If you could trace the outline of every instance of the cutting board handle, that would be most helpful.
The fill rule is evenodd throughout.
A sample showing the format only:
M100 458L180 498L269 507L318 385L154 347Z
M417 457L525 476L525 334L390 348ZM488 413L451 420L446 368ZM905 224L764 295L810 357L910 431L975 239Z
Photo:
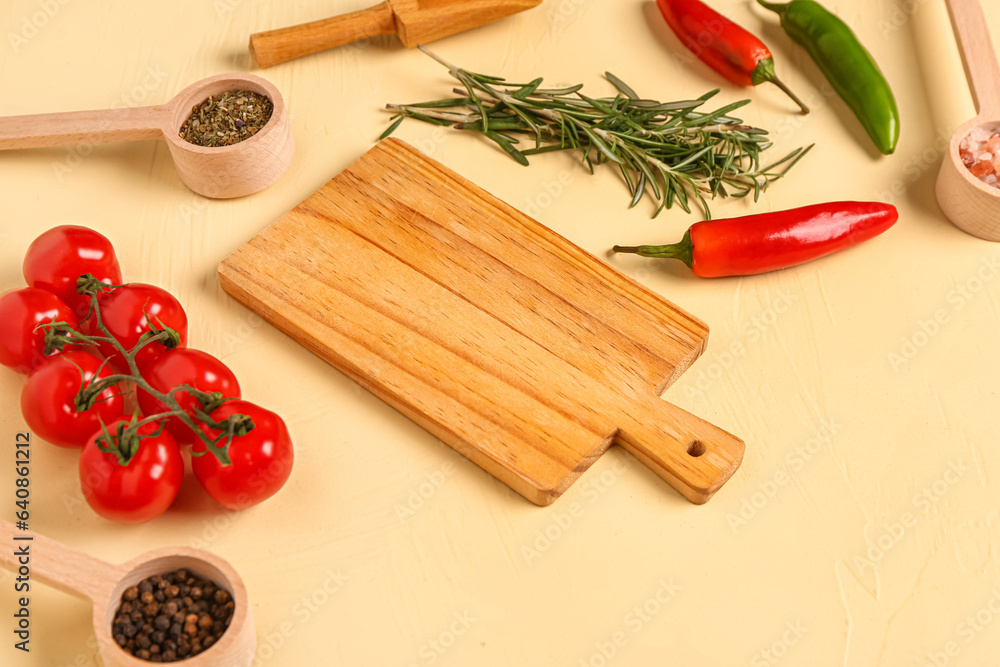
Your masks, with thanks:
M700 504L707 502L734 473L742 461L745 446L742 440L718 427L665 401L654 398L630 413L628 425L620 427L615 440L693 503Z
M249 45L251 55L258 67L265 68L307 55L381 34L393 34L397 32L395 16L388 0L373 7L340 16L251 35Z

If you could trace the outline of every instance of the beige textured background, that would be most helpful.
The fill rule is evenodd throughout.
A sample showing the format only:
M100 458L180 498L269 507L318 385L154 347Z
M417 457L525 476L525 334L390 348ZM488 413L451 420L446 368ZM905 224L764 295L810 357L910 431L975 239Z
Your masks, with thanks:
M881 238L818 263L755 278L702 281L674 265L631 257L607 260L707 321L713 331L707 351L666 397L746 439L744 466L707 506L692 506L627 454L615 447L551 508L536 508L244 309L219 289L215 271L220 260L363 153L388 123L382 104L443 97L451 82L435 62L384 37L267 70L290 106L298 151L289 174L265 192L233 202L205 201L180 185L165 147L152 142L0 153L0 290L21 286L20 260L31 238L57 223L87 224L111 237L128 279L156 283L177 294L192 319L191 344L219 356L236 371L247 398L282 413L296 438L297 468L280 496L238 515L221 511L187 479L179 503L160 519L138 527L109 524L81 503L73 453L34 440L32 476L33 528L109 561L123 561L156 546L192 544L230 559L248 584L259 633L258 665L837 665L986 665L1000 652L1000 465L996 379L1000 247L959 233L940 215L932 194L944 138L973 112L941 0L826 0L867 43L892 84L902 113L902 138L894 157L877 157L843 102L830 95L815 66L779 29L774 16L739 0L711 3L769 42L781 76L814 107L803 119L777 88L737 89L684 55L650 1L548 0L533 11L433 45L444 57L471 69L522 81L543 74L549 82L584 82L591 93L610 89L600 76L609 69L652 98L686 99L721 86L720 103L751 97L744 119L773 131L775 156L815 141L813 153L759 202L716 201L717 217L839 199L890 199L900 208L900 223ZM252 69L245 48L248 34L362 8L362 1L188 0L154 3L119 0L7 0L0 9L0 114L18 114L164 102L199 77ZM675 241L695 218L675 209L652 221L648 202L628 211L626 189L609 169L592 177L568 155L544 155L524 170L479 138L407 121L396 134L601 257L615 243ZM13 651L13 580L0 572L0 664L82 666L97 664L87 605L39 584L32 589L32 652ZM24 426L18 406L21 377L0 368L0 441L11 443ZM0 516L13 514L13 454L0 468ZM988 1L988 22L1000 35L1000 10Z

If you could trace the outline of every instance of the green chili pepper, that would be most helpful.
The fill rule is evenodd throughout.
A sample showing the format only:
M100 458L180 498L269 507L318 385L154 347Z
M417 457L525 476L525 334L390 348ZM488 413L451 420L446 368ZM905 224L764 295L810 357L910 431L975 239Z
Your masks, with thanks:
M872 57L845 23L813 0L794 0L787 4L775 4L762 0L757 0L762 6L779 14L782 26L789 36L805 48L841 98L848 104L882 154L891 154L895 150L899 133L899 114L892 91Z

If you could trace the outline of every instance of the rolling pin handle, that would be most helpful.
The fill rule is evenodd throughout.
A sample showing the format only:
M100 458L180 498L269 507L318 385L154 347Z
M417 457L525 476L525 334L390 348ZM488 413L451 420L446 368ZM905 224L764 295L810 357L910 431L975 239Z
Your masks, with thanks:
M332 18L250 35L249 50L254 61L260 68L266 68L311 54L382 34L395 34L397 30L395 15L388 0L370 8Z

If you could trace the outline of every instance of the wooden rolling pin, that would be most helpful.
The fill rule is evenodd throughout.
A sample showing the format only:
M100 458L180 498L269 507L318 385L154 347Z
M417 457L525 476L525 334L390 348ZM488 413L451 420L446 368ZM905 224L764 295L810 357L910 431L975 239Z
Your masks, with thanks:
M483 25L537 6L542 0L387 0L371 8L332 18L251 35L249 45L250 53L258 66L265 68L307 55L381 34L397 34L404 45L409 48Z

